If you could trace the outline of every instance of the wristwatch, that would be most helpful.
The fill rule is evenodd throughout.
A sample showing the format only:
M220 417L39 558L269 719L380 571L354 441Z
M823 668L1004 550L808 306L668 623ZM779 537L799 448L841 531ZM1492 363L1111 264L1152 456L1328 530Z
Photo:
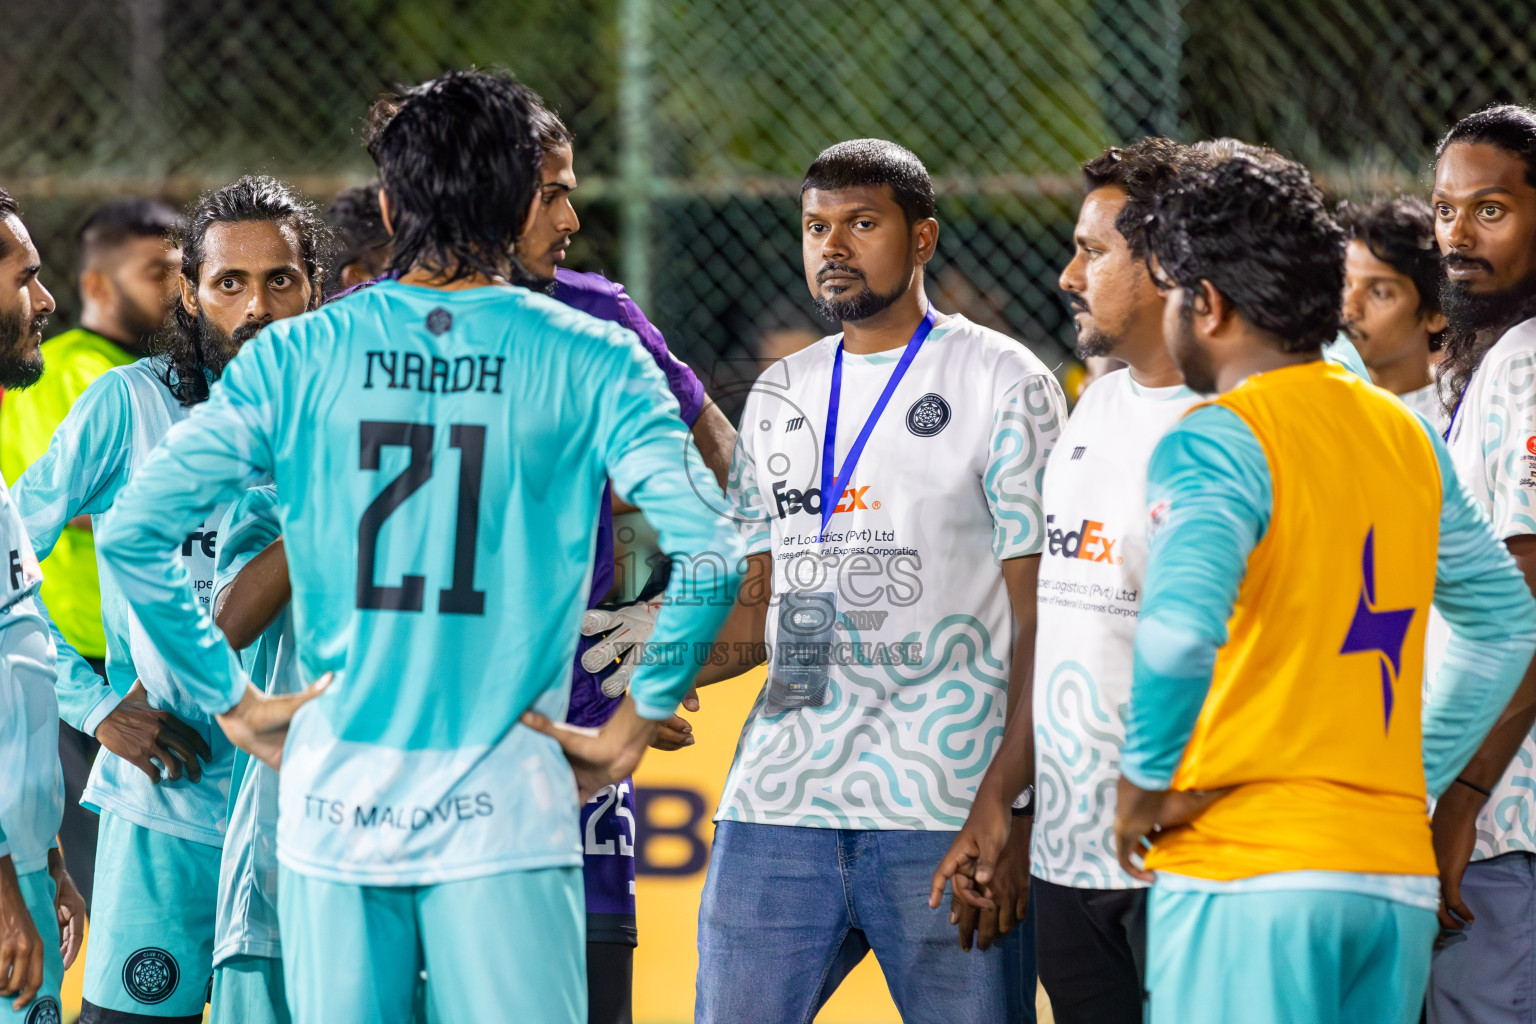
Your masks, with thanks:
M1035 810L1034 806L1035 788L1031 783L1021 792L1012 804L1011 812L1014 817L1024 817L1033 816Z

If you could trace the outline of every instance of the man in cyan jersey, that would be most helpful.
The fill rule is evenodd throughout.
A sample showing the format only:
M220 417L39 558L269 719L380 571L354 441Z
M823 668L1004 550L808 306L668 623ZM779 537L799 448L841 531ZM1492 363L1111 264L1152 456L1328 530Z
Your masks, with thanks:
M1114 792L1124 735L1123 710L1131 687L1132 647L1147 554L1143 481L1154 444L1199 398L1186 386L1163 341L1162 299L1147 269L1143 226L1157 192L1198 159L1186 146L1153 137L1126 148L1112 148L1084 166L1087 191L1074 233L1075 255L1059 278L1075 313L1080 356L1111 358L1128 364L1093 383L1078 400L1047 466L1042 484L1047 539L1039 577L1033 701L1014 718L963 829L934 875L931 904L937 907L944 883L959 872L961 896L985 908L994 902L966 884L969 875L985 889L1014 826L1030 827L1009 816L1013 796L1032 783L1035 788L1031 864L1040 974L1057 1024L1139 1024L1143 1016L1146 884L1119 869L1113 845Z
M59 424L88 385L108 370L143 357L178 299L180 214L163 203L145 198L112 202L92 212L75 236L80 304L80 325L43 343L44 375L32 388L10 391L0 403L0 474L13 485L29 465L45 453ZM95 550L88 517L79 517L66 526L47 561L42 596L60 633L102 674L106 652ZM65 819L60 831L89 904L98 818L77 805L101 741L120 755L132 757L138 736L124 726L131 718L125 706L98 724L95 737L83 734L68 721L61 721L60 754L66 781Z
M1427 203L1417 197L1401 196L1364 205L1342 203L1336 215L1350 237L1346 252L1345 327L1377 385L1392 392L1443 432L1449 421L1440 392L1433 378L1433 358L1446 322L1440 308L1440 289L1444 276L1435 242L1433 214Z
M104 575L102 605L108 652L105 681L60 640L59 702L89 734L109 710L125 705L176 716L186 732L174 732L154 759L98 756L83 802L102 814L90 944L87 956L82 1021L200 1020L209 986L219 863L227 814L233 751L209 715L190 698L187 681L160 656L119 588ZM13 491L39 559L48 555L66 522L90 514L95 527L158 443L208 395L209 386L240 346L267 325L318 304L325 234L313 210L282 184L267 178L246 178L204 196L191 212L183 254L180 301L169 351L108 371L87 388L58 429L46 454L24 473ZM196 582L200 603L210 599L220 510L216 509L165 549Z
M531 221L515 249L522 269L551 296L575 308L632 329L667 378L668 386L708 468L719 481L726 475L734 432L689 367L671 355L662 337L619 285L600 274L577 273L557 266L580 222L568 198L577 185L572 165L573 136L554 112L540 106L533 117L542 149L541 182ZM276 906L276 776L257 761L244 766L224 852L216 966L226 957L242 958L216 970L214 1019L254 1023L265 1012L285 1021ZM243 656L248 673L271 694L299 690L292 646L289 577L279 537L274 490L258 487L231 506L224 523L216 601L217 623L237 650L255 644ZM596 792L582 810L589 1024L623 1024L631 1019L633 949L637 942L634 883L635 816L631 781L627 779ZM568 722L583 727L600 727L617 707L655 617L659 593L642 601L598 610L585 621L577 658ZM604 494L587 606L594 610L616 590L612 497ZM272 988L267 999L233 992L236 975L260 971ZM691 742L686 723L676 719L682 742ZM355 195L346 204L350 210L361 202Z
M1187 170L1156 202L1149 235L1154 277L1167 292L1163 332L1189 388L1221 396L1187 414L1155 447L1147 478L1152 540L1136 640L1114 836L1122 869L1153 884L1148 907L1147 984L1152 1024L1291 1021L1408 1023L1418 1018L1436 926L1437 877L1425 800L1448 787L1513 693L1536 647L1536 606L1513 563L1463 488L1434 429L1383 392L1320 358L1320 347L1338 331L1345 240L1304 169L1237 156L1209 170ZM1432 604L1453 628L1448 669L1421 700L1425 621Z
M58 704L53 689L56 653L46 612L36 595L43 579L21 520L5 486L0 481L0 554L6 557L9 571L0 576L0 1023L29 1024L61 1021L60 988L64 972L77 955L83 934L85 907L68 874L55 837L62 817L64 790L58 755ZM0 188L0 383L11 395L33 384L43 371L42 330L55 302L38 277L41 261L10 194Z
M270 767L241 750L236 756L231 783L231 809L220 868L211 1011L213 1024L287 1024L291 1020L284 987L278 914L277 808L278 776ZM290 694L302 690L293 620L287 606L289 587L282 551L275 489L269 484L251 488L229 505L220 525L213 602L215 618L251 678L269 694Z
M716 551L722 570L714 580L681 580L702 602L666 604L650 643L673 652L714 635L734 592L739 542L698 496L682 462L688 440L661 372L628 332L506 282L538 189L539 145L531 118L537 99L502 74L450 73L409 91L375 142L399 278L359 290L299 320L270 327L229 366L204 410L158 450L102 528L109 563L159 647L184 676L200 680L198 699L242 746L283 769L279 776L279 906L288 1002L299 1024L337 1021L406 1021L419 969L427 969L430 1010L445 1020L536 1020L582 1024L586 1012L577 791L583 798L628 774L688 686L691 669L684 657L647 659L610 723L596 736L550 724L564 717L604 477L656 525L665 550L689 556ZM302 678L318 681L295 698L257 693L196 601L184 571L165 551L183 528L265 473L272 476L283 525ZM336 948L352 950L353 968L334 970Z
M1268 169L1277 170L1293 170L1298 168L1311 179L1311 172L1268 146L1249 143L1231 137L1220 137L1194 143L1191 148L1199 157L1219 163L1241 155ZM1371 380L1370 374L1348 332L1342 329L1321 347L1322 358L1341 366L1367 381Z

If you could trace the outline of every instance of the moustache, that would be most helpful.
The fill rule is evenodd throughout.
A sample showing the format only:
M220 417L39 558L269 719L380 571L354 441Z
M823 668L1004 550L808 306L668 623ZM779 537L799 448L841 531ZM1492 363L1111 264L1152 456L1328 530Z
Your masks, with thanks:
M231 332L230 338L234 343L243 344L253 338L266 326L272 322L271 317L259 320L246 320Z
M1090 307L1085 300L1078 296L1073 295L1068 297L1068 305L1073 313L1091 313Z
M40 337L44 331L48 322L48 318L47 314L40 314L33 317L31 324L31 334Z
M817 273L816 279L818 284L822 284L827 276L832 273L841 273L854 276L861 280L865 279L862 272L846 264L833 261L828 261Z
M1441 261L1442 267L1446 269L1455 268L1462 268L1479 267L1490 273L1494 270L1491 263L1485 260L1458 253L1451 253L1442 257Z

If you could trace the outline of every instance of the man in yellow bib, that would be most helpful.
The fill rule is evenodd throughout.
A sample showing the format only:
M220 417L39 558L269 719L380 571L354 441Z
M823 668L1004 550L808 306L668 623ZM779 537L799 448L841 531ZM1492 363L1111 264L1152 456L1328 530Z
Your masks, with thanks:
M1190 388L1220 397L1194 409L1156 446L1147 489L1153 535L1137 636L1116 829L1121 865L1153 884L1149 905L1147 983L1152 1023L1410 1024L1418 1020L1436 928L1438 885L1426 801L1455 779L1513 693L1536 648L1536 606L1516 566L1460 483L1434 430L1393 396L1320 359L1319 348L1338 331L1345 241L1304 167L1242 157L1190 174L1158 198L1149 231L1154 277L1166 291L1164 337ZM1425 623L1432 604L1452 627L1452 669L1421 699Z

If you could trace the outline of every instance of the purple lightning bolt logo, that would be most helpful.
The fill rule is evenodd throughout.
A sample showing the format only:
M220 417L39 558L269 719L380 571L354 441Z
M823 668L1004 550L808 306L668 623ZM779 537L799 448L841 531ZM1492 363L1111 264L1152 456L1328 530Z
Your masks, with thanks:
M1374 559L1374 527L1365 538L1362 559L1363 581L1357 607L1339 654L1375 652L1379 654L1384 712L1384 730L1389 729L1394 700L1394 683L1401 671L1401 652L1414 615L1415 609L1376 610Z

